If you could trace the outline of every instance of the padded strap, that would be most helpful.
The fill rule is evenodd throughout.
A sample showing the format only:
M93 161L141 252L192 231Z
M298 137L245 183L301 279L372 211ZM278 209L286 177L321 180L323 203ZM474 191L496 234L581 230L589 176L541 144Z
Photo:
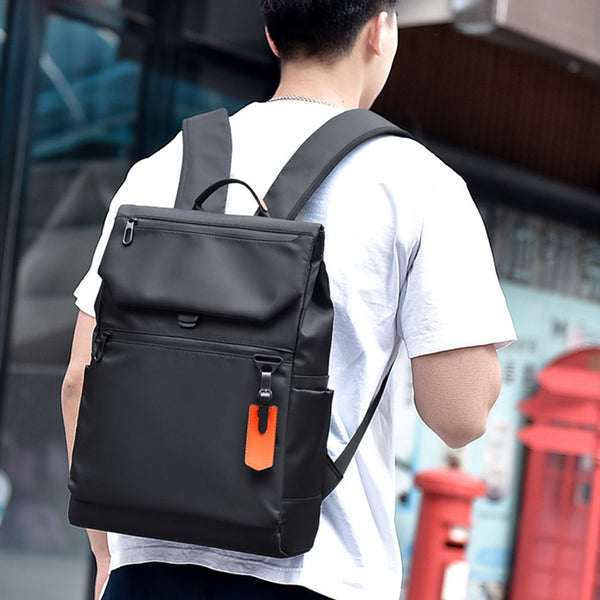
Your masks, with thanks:
M374 415L382 397L391 373L388 372L371 402L363 418L356 431L347 444L344 449L334 462L328 455L323 486L322 497L324 498L329 495L341 480L357 450L360 443Z
M379 136L392 135L411 138L409 134L377 114L363 109L352 109L344 112L332 118L309 137L289 160L265 196L265 201L272 217L295 219L315 191L342 159L359 145L368 140Z
M232 144L228 116L225 108L195 116L184 120L182 125L183 141L183 158L179 186L175 206L176 208L191 209L199 193L203 191L216 181L230 177ZM224 213L228 189L223 188L214 193L203 207L205 211Z

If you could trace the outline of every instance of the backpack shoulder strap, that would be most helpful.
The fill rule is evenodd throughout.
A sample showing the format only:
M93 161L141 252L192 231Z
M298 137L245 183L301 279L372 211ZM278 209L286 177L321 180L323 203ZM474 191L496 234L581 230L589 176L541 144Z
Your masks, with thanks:
M380 136L391 135L403 137L412 137L408 133L377 114L364 109L352 109L344 112L332 118L310 136L299 148L286 164L264 197L272 217L295 219L315 191L342 159L363 142Z
M221 109L201 114L185 119L182 126L183 142L183 158L178 191L175 206L177 208L191 209L198 194L216 181L230 177L232 144L229 120L226 109ZM226 189L221 189L214 193L208 202L204 204L204 209L213 212L224 212L226 199Z
M327 497L335 488L340 482L352 459L358 448L379 405L391 373L391 369L387 373L370 403L364 416L357 429L335 461L328 455L326 458L326 467L322 489L322 498Z
M340 114L328 121L304 142L284 167L264 198L272 217L295 219L312 195L341 160L361 144L373 138L390 135L413 138L410 134L375 113L362 109L353 109ZM328 496L342 479L379 405L388 381L390 373L388 372L383 379L362 420L342 452L335 461L328 456L322 491L322 498Z

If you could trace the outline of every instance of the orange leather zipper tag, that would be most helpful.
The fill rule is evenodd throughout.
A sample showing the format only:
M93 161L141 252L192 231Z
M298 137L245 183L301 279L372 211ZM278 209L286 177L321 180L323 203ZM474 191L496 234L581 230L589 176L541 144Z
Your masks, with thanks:
M275 441L278 410L277 406L272 406L268 407L268 420L267 427L264 433L261 433L259 427L259 405L250 405L248 420L245 459L245 464L249 467L257 471L261 471L271 468L274 463Z

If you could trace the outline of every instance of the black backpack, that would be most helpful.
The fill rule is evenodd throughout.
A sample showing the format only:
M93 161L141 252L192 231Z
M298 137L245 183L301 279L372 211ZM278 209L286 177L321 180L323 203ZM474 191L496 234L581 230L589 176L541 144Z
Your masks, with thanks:
M335 462L328 456L326 448L333 392L327 388L333 313L323 255L325 239L322 225L296 219L309 198L343 157L365 140L382 135L406 135L400 129L371 112L356 109L334 117L307 140L285 166L263 201L257 197L257 213L253 216L223 215L226 185L246 183L230 179L231 141L227 114L223 109L184 121L184 162L175 208L121 205L99 270L103 283L96 304L96 324L91 362L86 370L70 476L70 522L83 527L280 557L299 555L312 547L318 527L321 503L342 477L374 413L385 386L386 376L360 427Z

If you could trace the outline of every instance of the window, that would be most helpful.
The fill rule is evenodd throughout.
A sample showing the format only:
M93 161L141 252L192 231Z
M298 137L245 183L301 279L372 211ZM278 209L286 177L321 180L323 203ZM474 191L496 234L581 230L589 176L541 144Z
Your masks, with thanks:
M2 60L4 44L6 37L6 18L7 4L7 0L0 0L0 65L2 64Z
M142 45L110 31L52 14L47 17L39 68L37 101L32 119L32 141L26 216L24 221L15 295L7 384L5 391L1 443L2 468L12 484L12 495L0 533L0 597L18 600L37 597L82 600L86 592L89 556L84 532L69 526L66 519L68 496L66 481L67 468L60 412L60 387L68 357L76 310L71 293L87 267L109 202L131 162L139 102ZM121 55L126 45L127 57Z
M8 488L13 490L0 529L0 599L84 600L89 597L90 558L85 533L67 524L67 468L60 408L60 387L67 364L76 312L71 293L87 269L109 203L132 162L166 143L181 126L182 117L225 105L231 113L249 100L265 98L274 87L277 71L266 47L256 4L225 0L164 2L160 0L61 0L41 3L0 0L0 53L6 38L15 48L17 40L30 39L33 56L21 62L28 82L35 80L35 100L31 112L13 90L26 88L12 85L20 69L12 69L6 86L0 87L0 102L10 98L10 113L21 110L13 122L30 122L15 144L23 149L18 172L4 170L11 191L26 182L17 201L22 213L11 316L8 358L1 367L5 380L0 399L0 519ZM9 40L4 32L8 5L24 9L14 36ZM244 15L232 23L229 17L232 10ZM0 206L7 205L4 188L0 188ZM36 32L29 29L31 16L36 16ZM0 240L6 225L0 221Z

